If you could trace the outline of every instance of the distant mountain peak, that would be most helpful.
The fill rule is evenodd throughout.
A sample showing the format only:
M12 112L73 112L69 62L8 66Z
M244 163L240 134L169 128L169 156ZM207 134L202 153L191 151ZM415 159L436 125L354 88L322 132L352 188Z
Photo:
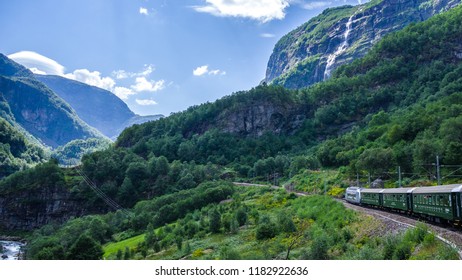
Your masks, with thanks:
M147 116L143 117L137 115L131 111L125 102L111 92L103 89L80 82L59 76L51 75L35 75L36 78L48 86L74 109L79 117L91 126L95 128L108 137L114 139L118 136L125 127L157 119L163 116L161 115Z

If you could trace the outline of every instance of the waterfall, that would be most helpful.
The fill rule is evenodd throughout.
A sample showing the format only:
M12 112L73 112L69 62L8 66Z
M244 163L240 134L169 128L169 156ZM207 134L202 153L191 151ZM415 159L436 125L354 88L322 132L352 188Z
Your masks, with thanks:
M344 38L343 42L340 45L334 53L329 55L324 73L324 80L328 79L331 75L332 67L335 62L337 57L343 53L344 53L348 46L348 38L352 28L351 29L353 18L355 14L353 14L353 15L349 17L348 21L346 24L346 29L343 36Z

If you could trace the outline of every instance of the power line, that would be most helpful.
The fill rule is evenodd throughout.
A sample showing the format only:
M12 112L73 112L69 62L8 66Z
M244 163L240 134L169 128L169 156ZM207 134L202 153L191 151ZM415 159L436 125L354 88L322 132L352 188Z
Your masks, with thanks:
M133 216L133 214L121 206L109 197L102 191L97 187L95 183L93 183L89 177L81 170L77 167L75 169L83 179L86 184L102 199L105 203L116 211L120 211L127 216Z

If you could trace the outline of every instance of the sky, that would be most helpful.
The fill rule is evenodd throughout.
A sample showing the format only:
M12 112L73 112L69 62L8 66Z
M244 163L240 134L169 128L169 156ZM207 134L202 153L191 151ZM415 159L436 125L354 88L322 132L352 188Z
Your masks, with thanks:
M109 90L127 103L131 110L140 115L168 114L184 110L191 106L218 99L237 91L248 90L258 85L264 78L268 60L277 41L284 35L320 13L328 7L360 4L358 0L164 0L17 0L13 1L0 1L0 52L29 68L35 73L59 75Z

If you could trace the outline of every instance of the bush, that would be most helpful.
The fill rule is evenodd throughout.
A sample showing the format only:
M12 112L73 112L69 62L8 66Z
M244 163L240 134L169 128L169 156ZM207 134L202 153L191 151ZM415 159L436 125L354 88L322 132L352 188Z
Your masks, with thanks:
M100 244L96 242L96 241L86 234L82 234L79 238L71 247L68 255L68 259L75 260L97 260L102 258L104 252Z
M258 227L257 225L256 234L256 239L259 240L269 239L275 237L276 235L276 225L272 222L268 216L264 215L260 217Z

